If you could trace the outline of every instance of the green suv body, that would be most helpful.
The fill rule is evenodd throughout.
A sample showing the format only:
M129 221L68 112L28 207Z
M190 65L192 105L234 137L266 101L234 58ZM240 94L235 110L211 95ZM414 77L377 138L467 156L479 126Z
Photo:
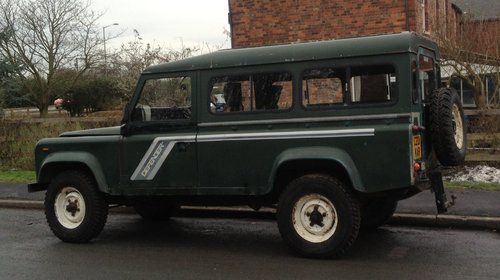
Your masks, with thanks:
M178 205L250 205L255 208L263 206L277 207L280 231L289 245L301 254L316 257L338 256L350 246L361 227L378 226L392 215L397 201L432 186L442 195L439 162L450 160L449 165L461 164L464 155L465 129L461 104L453 103L456 93L448 89L440 89L439 54L436 43L412 33L389 35L246 49L227 50L151 67L145 70L139 79L137 89L125 110L121 126L63 133L60 137L40 140L35 150L37 183L29 186L31 191L48 190L46 205L49 224L56 235L65 241L84 242L96 236L104 224L108 204L132 205L144 218L167 219ZM443 102L451 103L447 119L431 107L443 107ZM441 195L437 202L444 210L445 196Z

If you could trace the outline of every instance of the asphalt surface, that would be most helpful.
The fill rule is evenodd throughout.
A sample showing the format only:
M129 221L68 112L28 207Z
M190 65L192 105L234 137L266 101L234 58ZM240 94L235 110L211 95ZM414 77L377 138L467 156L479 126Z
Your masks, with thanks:
M456 205L445 214L467 216L492 217L500 217L500 191L489 191L467 190L453 189L447 191L449 196L453 195L457 196ZM429 191L425 191L410 198L399 202L398 205L397 213L426 214L431 215L436 213L434 194ZM39 201L44 199L45 192L29 193L27 191L26 184L0 183L0 199L17 199Z
M281 240L275 222L247 220L174 218L171 222L153 224L146 223L134 215L111 215L101 236L90 244L77 245L60 242L49 230L42 211L28 210L0 209L0 279L307 279L500 279L500 235L496 232L417 228L384 227L375 231L362 234L350 252L341 260L310 260L294 256Z

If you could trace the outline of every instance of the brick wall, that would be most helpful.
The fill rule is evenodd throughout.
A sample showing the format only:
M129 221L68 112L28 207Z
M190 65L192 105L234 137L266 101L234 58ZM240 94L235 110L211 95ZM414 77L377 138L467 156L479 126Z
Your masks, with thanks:
M235 48L282 44L297 42L313 41L403 32L407 30L407 13L404 0L230 0L232 43ZM452 16L456 16L456 10L452 9L451 0L408 0L408 30L424 33L426 27L430 35L436 27L451 26ZM427 27L423 26L426 19Z

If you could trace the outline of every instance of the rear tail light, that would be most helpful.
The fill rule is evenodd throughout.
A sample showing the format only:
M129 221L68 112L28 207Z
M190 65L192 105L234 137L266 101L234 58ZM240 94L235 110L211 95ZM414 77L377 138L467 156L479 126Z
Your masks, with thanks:
M413 168L414 166L414 170L416 174L417 173L422 170L422 167L420 163L416 162L415 161Z
M425 127L420 126L416 125L413 125L411 129L413 133L413 134L417 134L420 133L420 132L425 130Z

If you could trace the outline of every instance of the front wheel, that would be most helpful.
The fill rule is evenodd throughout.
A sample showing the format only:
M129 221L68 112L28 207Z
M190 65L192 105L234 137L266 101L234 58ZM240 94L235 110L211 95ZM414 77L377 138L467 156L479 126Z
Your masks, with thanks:
M108 213L108 205L103 194L98 191L92 179L85 173L78 171L67 171L58 175L53 179L48 188L45 199L45 215L50 228L55 235L63 241L74 243L85 243L98 236L102 230L106 222Z
M285 242L300 255L316 258L326 258L337 257L345 253L349 247L353 244L357 237L360 225L360 210L358 201L343 182L331 176L320 174L313 174L303 176L291 182L280 197L277 216L279 230Z

